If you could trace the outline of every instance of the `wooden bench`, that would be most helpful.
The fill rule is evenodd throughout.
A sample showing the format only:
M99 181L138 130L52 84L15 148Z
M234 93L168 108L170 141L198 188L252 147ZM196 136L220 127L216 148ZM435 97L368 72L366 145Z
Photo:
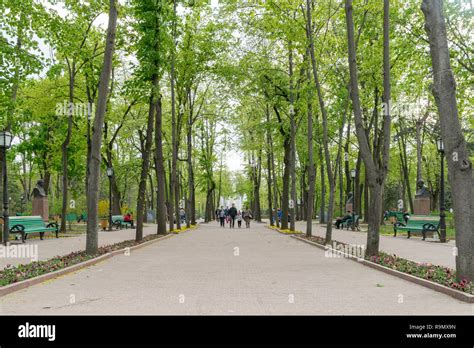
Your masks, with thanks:
M48 223L44 222L42 216L13 216L9 218L9 228L10 226L9 234L20 234L23 242L26 240L27 234L32 233L40 233L40 238L42 241L45 232L56 232L56 238L58 238L58 234L59 230L57 222Z
M353 226L352 221L352 216L351 218L346 220L341 223L342 229L346 228L348 231L349 227L353 229L353 230L356 229L359 231L360 231L359 224L359 215L354 215L355 223Z
M131 228L132 224L130 221L124 221L124 217L121 215L115 215L113 216L112 217L112 226L116 226L117 229L121 229L124 225L126 228L130 225Z
M407 231L407 238L411 238L411 233L421 233L423 238L422 240L426 240L426 234L430 232L437 232L440 238L439 225L440 221L438 216L412 215L411 215L407 223L398 223L394 224L394 236L395 238L398 231Z

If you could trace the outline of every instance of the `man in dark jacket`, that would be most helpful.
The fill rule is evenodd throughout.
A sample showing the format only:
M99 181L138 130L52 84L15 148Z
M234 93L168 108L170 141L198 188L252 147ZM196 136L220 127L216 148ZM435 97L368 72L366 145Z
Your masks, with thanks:
M228 210L228 214L230 218L230 228L234 228L235 226L235 219L237 214L237 210L234 203L232 203L232 205L230 209Z

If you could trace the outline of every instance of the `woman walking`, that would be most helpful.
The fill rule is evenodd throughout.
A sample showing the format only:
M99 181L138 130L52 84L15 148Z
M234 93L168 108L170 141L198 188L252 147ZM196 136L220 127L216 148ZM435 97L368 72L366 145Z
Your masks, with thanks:
M223 206L221 206L221 208L219 212L219 216L220 224L221 227L225 227L225 214L226 214L223 208Z
M241 228L242 222L242 212L239 210L237 214L238 229L239 228Z
M244 220L246 224L246 228L250 228L250 221L252 218L252 212L247 206L242 215Z

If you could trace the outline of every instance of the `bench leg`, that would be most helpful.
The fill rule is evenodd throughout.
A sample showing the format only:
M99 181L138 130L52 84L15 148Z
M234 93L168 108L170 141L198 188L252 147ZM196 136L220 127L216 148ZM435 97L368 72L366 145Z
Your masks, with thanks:
M56 238L60 238L58 236L58 232L60 231L56 230Z
M27 233L23 232L22 231L21 236L22 243L25 243L26 239L26 234Z
M407 238L408 240L411 236L411 235L410 231L407 231Z
M426 231L422 231L422 238L423 236L422 240L424 241L426 238Z
M44 236L44 232L40 232L40 240L43 240Z

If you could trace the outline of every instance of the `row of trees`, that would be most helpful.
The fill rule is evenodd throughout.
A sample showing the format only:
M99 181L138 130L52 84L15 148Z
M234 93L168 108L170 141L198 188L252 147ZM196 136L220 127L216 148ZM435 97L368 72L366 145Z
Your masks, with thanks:
M464 189L472 178L472 97L472 38L472 14L462 2L425 1L421 12L421 2L367 1L225 1L215 5L205 1L154 0L119 3L115 0L84 3L69 0L44 2L3 0L4 20L1 24L1 68L5 73L0 81L2 124L20 139L7 158L14 176L11 191L15 201L28 200L34 178L44 178L54 209L64 216L71 210L71 200L88 211L87 252L97 251L97 206L99 198L108 196L104 167L113 167L115 174L111 179L113 215L125 210L136 210L136 240L141 240L148 210L156 211L158 233L180 228L179 209L186 208L186 225L196 224L197 210L210 222L221 197L245 196L258 221L282 208L281 228L294 230L296 220L307 220L307 235L311 235L312 217L326 223L343 212L348 193L355 187L355 209L368 223L367 254L377 255L379 230L383 209L392 208L401 197L409 209L413 209L414 183L423 177L436 198L439 187L439 160L434 142L439 134L445 141L459 252L458 274L473 279L473 237L468 233L472 224L472 191ZM226 165L231 152L242 154L244 171L231 173ZM327 224L326 242L332 239L332 223ZM355 180L350 179L350 169L356 168ZM61 228L67 228L63 218Z
M447 146L447 136L456 141L456 153L464 158L456 161L457 167L453 169L452 148L446 147L457 240L465 240L463 244L458 243L458 276L472 279L474 269L472 262L472 233L468 232L472 217L472 191L462 189L472 186L471 160L472 154L472 100L468 96L472 79L468 32L472 16L467 5L448 2L445 9L440 1L423 2L423 13L419 3L395 4L389 2L347 1L343 3L334 1L278 2L265 2L257 6L242 6L238 2L229 7L246 38L242 45L240 101L241 126L249 129L241 138L249 158L249 177L255 186L250 194L258 210L261 172L266 173L267 208L282 207L281 228L295 230L294 220L307 219L307 236L312 234L310 218L318 213L320 222L332 221L334 211L343 212L343 205L353 183L350 177L350 169L355 168L355 210L363 215L368 224L367 255L377 255L379 248L379 231L383 209L394 208L401 197L409 210L413 210L414 184L423 177L434 194L432 208L436 208L439 185L439 156L436 151L435 140L441 136ZM450 101L449 113L439 94L439 56L450 54L453 65L445 65L440 71L450 71L457 76L457 91L451 81L450 97L457 97L461 102ZM454 173L456 169L466 181L458 189L465 195L455 203ZM326 243L332 240L332 223L327 223ZM444 15L451 30L442 29L445 25ZM436 16L436 23L430 23L430 16ZM457 132L446 136L447 128Z

